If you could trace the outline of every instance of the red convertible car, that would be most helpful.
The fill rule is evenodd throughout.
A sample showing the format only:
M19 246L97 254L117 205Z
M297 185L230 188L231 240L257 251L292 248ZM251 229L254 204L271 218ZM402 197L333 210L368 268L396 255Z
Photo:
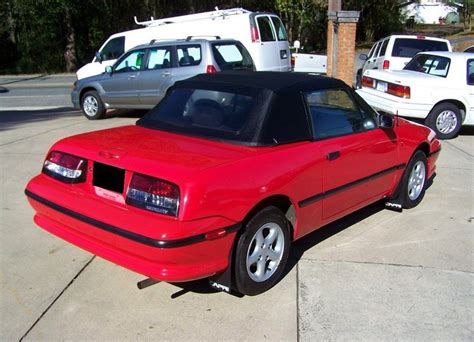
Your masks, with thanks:
M225 285L217 280L210 283L224 290L232 289L246 295L256 295L271 288L282 275L292 242L327 224L376 201L385 200L390 206L409 208L416 206L422 199L429 179L434 175L440 144L431 129L400 118L376 112L342 81L326 77L295 73L251 72L200 75L174 85L161 103L133 125L77 135L59 141L52 146L44 162L42 172L30 181L24 192L36 212L34 219L39 226L63 239L106 259L156 280L180 282L204 278L218 279L223 273L228 275Z

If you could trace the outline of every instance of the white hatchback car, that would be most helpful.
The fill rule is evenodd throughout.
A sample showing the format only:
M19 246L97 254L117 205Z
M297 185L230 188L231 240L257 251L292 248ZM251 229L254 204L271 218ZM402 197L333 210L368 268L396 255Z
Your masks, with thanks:
M418 54L400 71L366 70L362 78L362 88L357 91L369 104L377 110L406 117L425 119L425 124L434 130L440 139L450 139L457 135L462 125L474 125L474 54L457 52L427 52Z

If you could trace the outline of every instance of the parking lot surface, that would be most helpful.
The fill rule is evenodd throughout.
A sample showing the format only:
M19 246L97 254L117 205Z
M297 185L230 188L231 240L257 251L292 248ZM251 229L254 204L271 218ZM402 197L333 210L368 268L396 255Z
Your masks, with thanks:
M143 277L85 252L43 231L32 222L33 212L23 193L27 181L40 171L45 154L52 143L67 135L135 123L136 113L118 112L111 118L100 121L88 121L77 111L73 111L61 96L68 95L68 82L50 78L51 90L33 83L14 87L1 82L9 90L0 94L0 255L1 267L0 340L179 340L283 340L287 341L340 340L473 340L474 284L473 280L474 162L474 139L472 130L465 128L457 139L443 142L436 176L419 207L399 213L385 210L381 204L372 205L313 233L294 244L286 276L273 289L259 296L239 298L212 290L203 282L180 284L159 283L140 291L136 285ZM58 95L53 102L35 110L36 95ZM12 102L1 97L20 90L22 98Z

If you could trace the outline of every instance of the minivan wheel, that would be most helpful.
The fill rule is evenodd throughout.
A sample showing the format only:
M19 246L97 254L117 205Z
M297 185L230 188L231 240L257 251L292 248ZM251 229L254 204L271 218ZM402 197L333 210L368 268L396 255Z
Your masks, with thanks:
M101 119L105 117L106 110L102 100L96 91L92 90L87 92L82 96L81 101L81 106L83 113L87 119L92 120L96 120Z
M434 130L436 134L439 139L450 139L455 137L459 132L461 128L462 120L461 112L459 108L455 105L451 103L442 103L434 107L426 119L425 124Z
M248 221L243 232L238 239L237 243L234 263L235 277L235 283L238 291L245 295L256 295L264 292L271 288L280 278L283 272L288 258L290 245L290 234L288 222L282 212L276 207L270 206L260 211Z

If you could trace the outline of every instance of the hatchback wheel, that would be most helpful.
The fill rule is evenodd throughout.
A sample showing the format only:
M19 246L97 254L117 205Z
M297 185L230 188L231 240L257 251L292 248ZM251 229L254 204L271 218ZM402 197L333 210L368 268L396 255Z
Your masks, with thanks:
M87 92L82 96L81 101L81 107L84 114L87 119L91 120L95 120L104 118L106 110L102 100L96 91L91 90Z
M272 287L280 278L284 270L288 257L290 245L290 239L289 225L287 220L281 211L275 207L267 207L256 214L245 226L245 230L240 236L237 243L235 261L235 280L238 291L246 295L256 295L264 292Z
M455 137L459 133L461 126L462 122L462 118L460 110L457 106L451 103L441 103L433 108L426 120L425 123L436 132L437 137L440 139L450 139Z

